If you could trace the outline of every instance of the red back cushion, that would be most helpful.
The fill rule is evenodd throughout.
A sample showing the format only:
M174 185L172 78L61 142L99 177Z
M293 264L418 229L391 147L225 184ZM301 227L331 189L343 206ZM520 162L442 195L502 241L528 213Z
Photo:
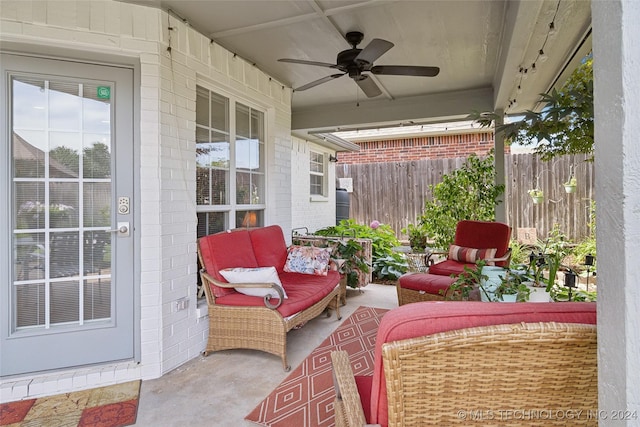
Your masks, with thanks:
M251 230L249 232L256 259L258 266L265 267L271 266L275 267L278 272L282 272L287 258L287 248L283 232L280 226L276 225L272 225Z
M496 257L501 257L505 255L509 247L511 233L511 229L509 225L498 222L464 220L457 223L454 244L459 246L480 249L497 248ZM496 262L496 265L502 266L506 266L507 262Z
M254 255L252 244L248 231L243 230L228 232L223 232L201 237L198 242L205 270L216 279L226 283L226 281L219 271L226 268L243 267L257 267L259 266ZM212 284L212 291L217 298L235 292L235 290L231 289L221 288Z
M441 332L472 327L525 322L546 322L551 321L567 323L596 324L596 303L569 302L545 303L516 303L508 304L460 301L436 302L432 301L405 305L387 312L381 321L376 340L370 405L371 415L370 423L378 423L385 427L388 423L388 406L381 351L382 343L429 335Z

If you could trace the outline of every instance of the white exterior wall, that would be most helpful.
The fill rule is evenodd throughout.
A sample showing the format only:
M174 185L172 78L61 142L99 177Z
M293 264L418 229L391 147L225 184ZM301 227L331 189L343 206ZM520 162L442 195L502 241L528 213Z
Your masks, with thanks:
M594 64L595 169L596 175L598 282L598 299L599 426L640 426L640 305L640 264L637 257L640 252L640 169L640 81L637 75L640 62L640 3L635 0L592 1Z
M310 196L310 151L334 155L334 152L321 146L299 138L292 137L292 175L296 178L291 180L290 191L292 198L292 228L307 227L310 233L322 228L336 224L335 210L336 197L335 192L336 187L335 168L335 163L328 162L327 175L327 197Z
M205 348L208 326L205 310L197 311L196 288L195 120L196 84L230 93L266 111L267 137L267 198L266 224L280 223L287 235L291 225L291 91L242 59L236 57L178 20L157 9L108 0L87 2L4 1L0 2L0 39L2 46L28 53L45 50L53 56L60 54L79 59L99 56L123 58L123 63L134 63L139 71L140 85L136 98L138 103L139 185L135 193L139 198L140 217L138 251L140 271L140 316L141 364L130 362L30 376L14 377L0 381L0 400L9 401L76 390L138 379L156 378L198 355ZM187 297L189 304L188 310L175 311L175 301ZM171 39L171 55L167 50Z

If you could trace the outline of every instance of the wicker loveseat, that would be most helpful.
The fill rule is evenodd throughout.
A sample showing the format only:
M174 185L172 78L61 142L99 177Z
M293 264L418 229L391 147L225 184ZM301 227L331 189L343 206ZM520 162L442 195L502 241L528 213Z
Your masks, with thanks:
M373 376L353 377L347 353L342 351L332 352L336 393L335 410L336 426L362 426L368 423L384 426L421 426L486 425L498 426L597 425L597 379L596 312L595 303L517 303L439 302L432 301L406 305L390 311L382 319L376 339Z
M326 275L316 275L288 272L284 271L288 251L282 230L278 225L253 229L242 229L205 236L198 240L198 254L202 268L201 276L208 305L209 327L208 343L204 354L219 350L240 348L260 350L280 356L286 371L290 370L286 356L286 335L289 330L321 314L332 301L339 320L338 294L340 275L337 271L329 270ZM273 283L227 283L220 270L240 267L250 269L260 267L274 267L286 295L284 299L282 289ZM235 288L272 288L278 293L279 298L251 296L238 292Z

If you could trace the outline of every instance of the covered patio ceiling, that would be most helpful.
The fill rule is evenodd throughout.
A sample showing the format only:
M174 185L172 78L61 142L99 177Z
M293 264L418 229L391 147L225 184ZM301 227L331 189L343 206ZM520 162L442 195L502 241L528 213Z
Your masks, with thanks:
M337 52L351 48L343 36L350 31L361 31L365 36L358 47L363 48L375 38L388 40L396 45L374 61L376 65L415 65L440 67L440 73L435 77L397 76L368 74L382 91L381 95L369 99L351 78L343 76L306 90L292 92L292 133L306 139L310 133L460 120L474 110L486 111L499 109L512 114L535 108L538 95L562 84L581 58L591 50L591 6L588 0L454 0L447 1L367 0L223 0L209 1L175 0L120 0L161 8L182 20L217 43L248 61L282 83L295 88L338 72L333 68L295 63L278 62L278 58L291 58L335 64Z

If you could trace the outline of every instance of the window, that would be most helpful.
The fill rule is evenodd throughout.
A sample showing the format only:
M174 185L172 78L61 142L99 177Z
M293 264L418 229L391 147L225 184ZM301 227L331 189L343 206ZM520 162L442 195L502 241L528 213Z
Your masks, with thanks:
M198 86L196 105L196 196L198 223L197 233L198 237L231 228L260 226L264 224L265 194L265 132L264 113L233 99L215 93Z
M325 158L324 154L311 151L310 154L310 195L326 196L325 175Z

